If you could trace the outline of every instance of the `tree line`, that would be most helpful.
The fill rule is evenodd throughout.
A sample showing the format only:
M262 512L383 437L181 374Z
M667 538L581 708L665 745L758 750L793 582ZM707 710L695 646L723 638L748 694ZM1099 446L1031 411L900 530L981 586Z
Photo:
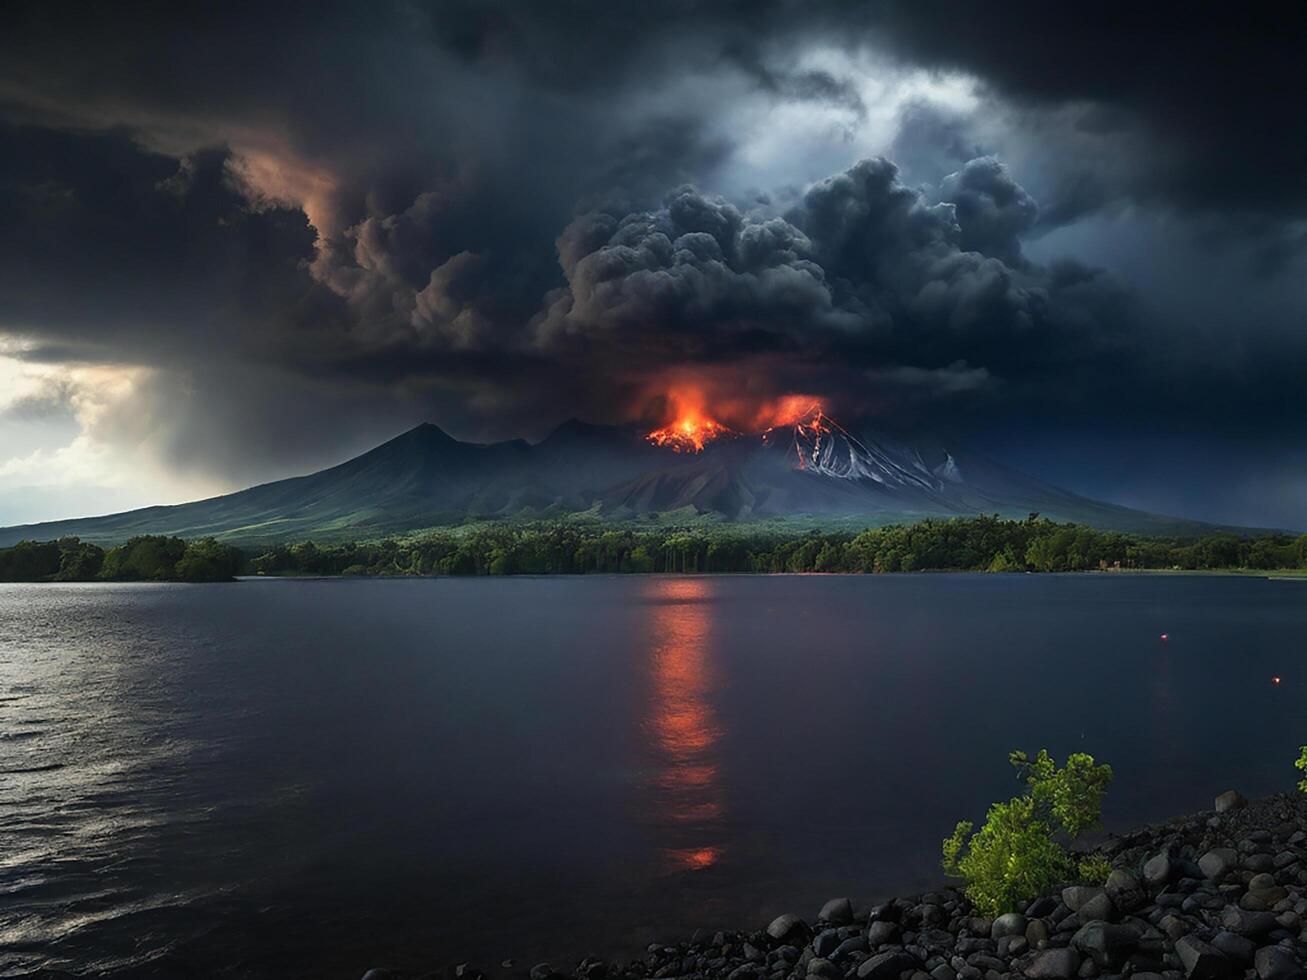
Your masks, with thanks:
M1220 532L1191 539L1170 539L1099 530L1034 516L1022 521L991 516L927 520L860 531L813 531L805 533L745 525L645 529L578 524L503 524L439 530L401 538L335 545L306 542L272 549L252 559L252 570L261 574L368 575L484 575L622 573L746 573L825 572L880 573L938 570L1059 572L1110 568L1257 569L1307 568L1307 535L1266 534L1248 538Z
M644 528L578 523L512 523L463 526L365 542L322 544L309 541L246 552L208 538L188 542L176 537L142 536L107 550L72 537L46 543L26 542L0 551L0 581L92 581L97 580L218 581L240 574L285 575L490 575L618 573L759 573L814 572L881 573L924 571L1057 572L1108 569L1307 569L1307 535L1214 533L1192 538L1168 538L1099 530L1033 515L1022 521L991 516L926 520L859 531L799 531L754 525L718 525L700 528Z
M0 551L0 581L62 581L75 582L98 581L156 581L203 582L232 580L250 560L238 549L210 538L187 541L177 537L146 535L135 537L109 550L71 536L48 542L25 541Z

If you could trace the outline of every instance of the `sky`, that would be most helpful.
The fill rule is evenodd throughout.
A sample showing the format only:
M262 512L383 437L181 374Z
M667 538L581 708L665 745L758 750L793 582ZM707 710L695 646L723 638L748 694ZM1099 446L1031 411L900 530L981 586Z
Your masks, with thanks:
M7 3L0 38L0 525L91 514L212 495L336 463L424 420L464 439L538 438L569 417L612 423L656 418L670 387L690 381L732 403L810 392L879 430L943 435L1082 493L1160 513L1253 526L1307 528L1307 130L1299 69L1307 8L1156 3L773 2L437 2L70 5Z

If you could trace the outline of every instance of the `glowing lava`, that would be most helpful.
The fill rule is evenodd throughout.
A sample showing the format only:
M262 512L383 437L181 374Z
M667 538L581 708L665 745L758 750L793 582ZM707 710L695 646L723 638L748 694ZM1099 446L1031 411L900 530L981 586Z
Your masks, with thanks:
M648 441L657 446L669 448L678 453L701 453L707 443L725 436L737 435L736 431L712 416L704 407L706 396L702 391L685 387L670 392L667 399L674 410L674 418L667 424L650 432L647 437Z
M652 444L684 453L701 453L708 443L724 437L738 437L743 433L761 434L765 440L775 429L809 429L814 433L828 430L824 399L808 395L787 395L762 402L727 396L712 399L713 411L708 411L709 395L702 387L681 384L666 394L672 410L672 421L648 433L647 438ZM731 424L720 421L719 417L728 418Z
M655 445L670 448L676 452L697 453L702 451L707 443L723 436L735 434L733 430L712 418L698 413L683 415L669 424L649 433L647 439Z
M765 433L777 428L790 427L819 426L825 415L825 403L823 399L808 395L787 395L765 405L758 414L759 426Z

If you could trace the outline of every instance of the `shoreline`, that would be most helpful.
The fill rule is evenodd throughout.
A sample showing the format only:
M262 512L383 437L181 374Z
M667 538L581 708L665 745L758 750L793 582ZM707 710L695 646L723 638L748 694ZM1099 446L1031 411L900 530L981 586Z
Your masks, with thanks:
M1016 910L992 919L974 912L958 885L866 905L845 897L831 898L811 918L792 912L746 930L697 931L683 942L650 944L643 956L624 963L589 955L568 968L541 962L528 969L532 980L986 980L1307 980L1307 793L1288 792L1248 801L1230 791L1217 798L1213 808L1105 837L1081 853L1102 855L1114 869L1103 886L1074 885L1050 889ZM361 972L362 980L470 980L527 974L526 965L509 960L490 965L455 964L432 972L412 973L376 966Z
M46 586L133 585L195 586L243 582L390 581L429 581L581 579L737 578L889 578L961 575L991 578L1018 577L1054 577L1058 578L1130 576L1177 577L1224 577L1307 582L1307 569L1093 569L1058 571L995 572L982 570L944 568L885 572L763 571L689 571L534 573L488 574L238 574L228 579L189 581L146 579L29 580L0 580L0 585Z

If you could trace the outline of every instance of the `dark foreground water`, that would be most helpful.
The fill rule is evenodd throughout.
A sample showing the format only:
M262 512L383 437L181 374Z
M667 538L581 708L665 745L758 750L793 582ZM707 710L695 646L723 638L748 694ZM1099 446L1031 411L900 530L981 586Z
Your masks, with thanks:
M1204 807L1230 785L1252 795L1292 786L1297 745L1307 740L1307 583L1234 577L933 575L929 576L266 581L210 586L0 586L0 976L47 968L138 976L358 977L369 964L432 968L470 957L482 963L635 952L652 938L681 936L697 926L756 926L784 909L811 915L832 894L872 897L937 885L938 844L955 822L1018 790L1005 760L1012 747L1087 750L1116 767L1107 820L1117 827Z

